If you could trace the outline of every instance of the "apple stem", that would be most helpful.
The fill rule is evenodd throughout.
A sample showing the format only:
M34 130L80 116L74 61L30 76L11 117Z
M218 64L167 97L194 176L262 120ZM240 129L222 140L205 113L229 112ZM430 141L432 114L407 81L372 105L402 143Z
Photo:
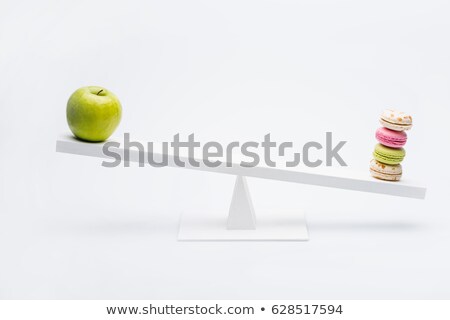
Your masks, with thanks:
M102 89L96 94L98 95L104 90Z

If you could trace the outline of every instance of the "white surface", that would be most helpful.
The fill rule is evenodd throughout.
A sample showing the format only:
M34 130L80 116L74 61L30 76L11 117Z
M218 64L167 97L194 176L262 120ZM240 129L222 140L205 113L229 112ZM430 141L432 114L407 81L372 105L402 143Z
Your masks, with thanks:
M197 168L189 164L186 156L180 158L187 165L184 167L180 167L175 164L173 160L173 156L169 149L168 160L169 166L176 167L183 169L191 169L260 178L290 182L300 183L309 185L329 187L349 190L383 194L421 199L425 198L426 192L426 188L405 179L398 182L394 182L384 181L371 177L368 170L358 172L347 168L338 168L340 169L326 168L329 170L311 169L300 166L288 169L272 168L267 166L247 167L241 166L239 162L226 164L215 167L206 166L203 162L201 157L193 158L201 164ZM102 152L104 143L89 143L80 141L70 136L61 135L56 142L56 151L58 152L104 158L109 158ZM139 162L144 158L143 167L147 162L147 153L142 157L139 156L139 151L135 148L130 150L130 162ZM123 160L124 148L122 143L119 148L114 148L115 152L120 154ZM119 143L120 139L110 139ZM155 151L163 149L155 147ZM141 145L148 145L145 141ZM162 156L159 154L155 153L156 156ZM119 165L123 166L123 162Z
M307 226L304 215L301 211L295 212L266 212L256 214L256 229L240 229L229 230L226 225L227 219L227 213L218 211L216 212L189 212L183 213L180 223L180 227L178 235L178 240L185 241L304 241L309 240Z
M311 1L136 1L131 4L121 1L0 1L0 298L107 299L250 298L255 299L367 299L450 299L450 222L448 192L450 150L444 145L450 131L446 123L450 116L450 44L448 40L450 8L449 1ZM164 142L178 132L185 135L194 132L200 141L260 140L268 131L276 141L292 141L300 145L311 140L323 141L325 131L332 131L337 140L349 140L341 154L353 170L368 171L380 111L387 106L406 110L414 116L414 127L409 133L403 178L420 180L428 187L427 199L420 200L248 178L256 212L306 211L311 241L299 243L281 242L229 242L205 243L176 241L180 212L221 212L229 206L235 177L173 168L101 168L99 159L55 153L55 136L68 130L65 118L65 104L70 94L79 86L101 84L118 95L124 107L123 120L115 135L132 132L132 137Z

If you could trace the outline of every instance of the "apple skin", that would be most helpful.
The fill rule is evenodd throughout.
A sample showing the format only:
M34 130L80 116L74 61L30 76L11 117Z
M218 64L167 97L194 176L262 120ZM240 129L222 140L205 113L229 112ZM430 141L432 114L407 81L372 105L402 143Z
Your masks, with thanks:
M87 86L79 89L74 92L68 100L66 112L68 124L73 134L79 139L92 142L99 142L104 141L110 137L120 123L122 112L121 104L117 97L110 91L104 88L97 86Z

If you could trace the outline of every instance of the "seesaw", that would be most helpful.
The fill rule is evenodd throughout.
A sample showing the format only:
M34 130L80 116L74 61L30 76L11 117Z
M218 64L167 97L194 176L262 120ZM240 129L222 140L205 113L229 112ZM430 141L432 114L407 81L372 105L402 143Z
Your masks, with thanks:
M200 166L193 166L188 163L188 157L179 156L187 164L182 168L235 175L236 179L228 216L222 212L215 213L211 212L183 213L178 236L178 240L280 240L295 241L308 240L308 233L305 218L303 212L290 212L262 213L256 218L246 179L246 177L253 177L325 187L419 199L424 199L426 194L426 188L406 179L399 182L388 182L372 178L368 172L355 172L348 170L321 170L298 167L292 168L276 168L263 166L251 167L240 166L240 162L223 164L217 167L206 166L201 159L195 158L200 162ZM61 136L56 143L56 152L102 158L108 158L103 151L103 143L86 143L69 136ZM142 162L142 154L137 150L129 148L130 162ZM179 167L174 162L174 154L167 154L169 167ZM151 152L153 159L157 160L162 158L163 154ZM123 157L125 149L121 146L114 150ZM144 161L146 161L148 154L145 154ZM160 147L153 150L162 150Z

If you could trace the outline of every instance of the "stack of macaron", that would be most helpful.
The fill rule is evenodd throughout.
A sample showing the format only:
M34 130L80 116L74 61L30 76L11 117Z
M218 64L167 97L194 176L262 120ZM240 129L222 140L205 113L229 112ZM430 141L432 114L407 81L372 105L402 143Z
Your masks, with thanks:
M370 165L370 171L373 177L384 180L391 181L400 181L402 174L402 167L400 163L402 162L405 156L405 151L403 147L406 143L407 139L407 135L405 131L411 129L412 125L412 117L406 113L388 109L383 112L380 119L381 126L376 132L375 136L379 143L375 147L373 154L374 159L371 160Z

